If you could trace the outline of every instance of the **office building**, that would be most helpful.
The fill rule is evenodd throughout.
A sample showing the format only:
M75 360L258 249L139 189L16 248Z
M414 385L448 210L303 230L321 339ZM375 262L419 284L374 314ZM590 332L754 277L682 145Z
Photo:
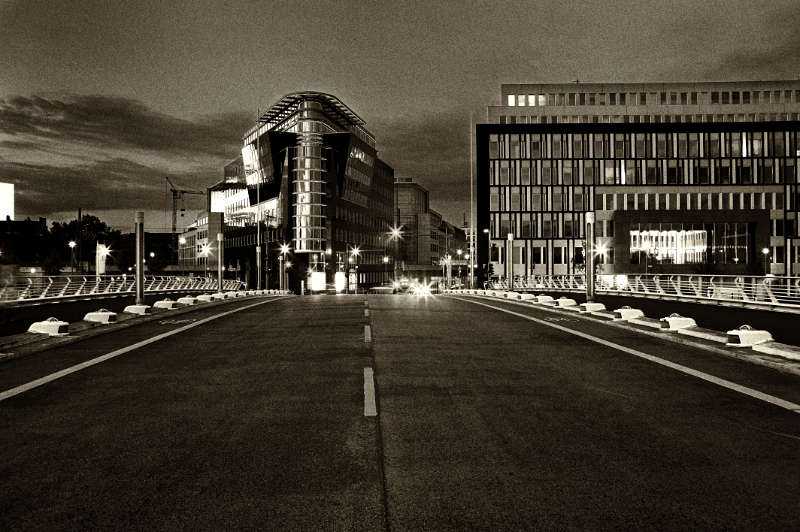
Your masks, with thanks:
M398 178L395 182L395 194L397 222L402 231L402 238L397 240L398 274L411 278L429 281L442 275L442 260L449 255L454 274L457 278L459 269L466 276L468 266L466 256L468 249L464 230L444 220L441 214L429 207L429 191L411 178Z
M497 117L498 123L477 125L477 170L478 262L483 279L489 271L497 277L584 273L586 213L595 213L594 239L600 273L645 273L790 274L798 271L798 147L797 97L800 84L793 82L768 83L712 84L503 86L504 103L510 103L512 93L516 104L491 108L488 115ZM509 116L505 110L519 108L523 87L534 95L539 121ZM644 94L649 113L629 114L632 95ZM595 102L576 111L569 108L572 102ZM694 104L698 112L687 118L686 108Z
M488 107L487 122L500 124L543 123L666 123L780 121L800 119L800 81L738 82L658 83L626 83L608 84L586 83L546 84L505 84L501 86L501 104Z
M389 282L390 275L383 262L387 235L393 221L393 169L379 158L375 140L360 117L335 96L317 92L299 92L286 95L259 116L255 125L243 135L242 155L225 167L225 179L209 189L209 211L224 214L225 265L251 286L255 286L258 273L272 287L278 286L280 270L285 267L289 287L297 291L301 286L319 288L346 278L349 290ZM261 268L257 264L257 237L263 253ZM281 244L289 245L291 252L280 255Z

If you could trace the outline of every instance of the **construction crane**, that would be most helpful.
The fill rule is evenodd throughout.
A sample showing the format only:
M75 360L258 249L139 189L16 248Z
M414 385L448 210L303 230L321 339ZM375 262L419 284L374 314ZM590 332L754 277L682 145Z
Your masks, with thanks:
M195 195L205 195L205 191L200 191L185 189L180 189L176 187L169 177L165 177L166 182L168 185L172 194L172 207L171 228L171 232L175 235L177 228L177 212L179 199L182 200L184 194Z

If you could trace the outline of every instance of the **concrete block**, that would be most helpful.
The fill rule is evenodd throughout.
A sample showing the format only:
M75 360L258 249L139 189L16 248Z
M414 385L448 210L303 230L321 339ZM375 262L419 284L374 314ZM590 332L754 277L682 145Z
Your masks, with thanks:
M583 303L579 305L579 312L586 313L602 311L606 309L605 305L601 303L591 302L587 303Z
M212 294L201 294L194 299L196 299L196 303L203 303L210 302L214 299Z
M669 316L660 319L660 326L662 330L669 331L675 331L692 327L697 327L695 320L691 318L681 316L674 313Z
M727 339L726 346L731 347L751 347L756 345L774 341L773 337L768 331L762 330L755 330L748 325L743 325L736 329L727 331Z
M159 309L170 310L178 308L180 306L177 301L172 300L166 297L165 299L157 301L152 306Z
M125 313L140 315L152 314L152 308L148 305L130 305L125 307L123 311Z
M577 307L577 303L574 299L563 297L556 299L555 302L556 306L560 308L568 308Z
M190 296L185 296L178 299L177 303L184 306L188 306L195 305L197 302L197 298Z
M54 317L51 317L43 321L35 322L29 326L28 332L53 336L64 336L68 334L68 330L69 324Z
M536 303L543 304L551 303L555 300L552 296L546 295L537 295L539 296L535 296Z
M518 299L518 295L520 295L516 292L511 291L509 292L505 292L503 293L503 297L507 299L511 299L515 300Z
M87 313L84 317L84 321L96 323L106 324L113 323L117 321L117 314L113 312L106 309L99 309L98 311L92 312Z
M800 360L800 347L785 344L778 342L773 341L769 342L761 343L752 346L753 351L784 358L792 360Z
M211 295L213 300L223 300L228 298L227 294L222 292L217 292Z
M614 321L628 321L630 320L644 317L643 311L625 306L620 308L613 311L614 315Z
M521 293L519 299L523 301L534 300L535 300L536 296L532 294L527 293L523 293L522 295Z

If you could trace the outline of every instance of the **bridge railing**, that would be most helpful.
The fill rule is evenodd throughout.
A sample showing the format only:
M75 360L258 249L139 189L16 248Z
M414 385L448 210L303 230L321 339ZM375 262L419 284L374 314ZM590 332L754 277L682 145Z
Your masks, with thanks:
M100 297L109 295L135 293L135 276L123 275L43 276L18 278L16 282L0 285L0 302L14 302L45 301L76 297ZM146 275L144 279L144 292L201 291L216 290L217 280L211 277L195 277L160 275ZM223 290L237 290L243 286L239 280L223 280Z
M694 300L701 302L717 302L752 307L800 309L800 277L679 274L598 274L595 278L595 293L667 299ZM536 275L525 277L515 277L512 283L502 279L492 283L495 288L520 291L538 291L545 290L569 292L586 292L586 283L584 274L568 275Z

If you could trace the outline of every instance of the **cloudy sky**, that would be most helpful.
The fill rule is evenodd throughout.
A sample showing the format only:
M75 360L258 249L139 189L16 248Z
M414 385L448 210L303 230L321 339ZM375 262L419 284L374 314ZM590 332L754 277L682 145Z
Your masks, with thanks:
M796 79L800 73L800 1L570 1L410 2L324 1L174 0L0 0L0 180L17 184L17 214L62 219L81 207L123 225L137 208L149 211L150 225L165 224L166 198L163 175L188 188L202 188L221 178L223 164L237 155L241 133L262 109L291 91L314 90L334 93L365 119L378 141L381 157L393 165L397 176L416 178L431 190L431 204L457 223L468 209L468 138L470 112L480 119L487 105L499 103L500 83L581 81L606 82L761 79Z

